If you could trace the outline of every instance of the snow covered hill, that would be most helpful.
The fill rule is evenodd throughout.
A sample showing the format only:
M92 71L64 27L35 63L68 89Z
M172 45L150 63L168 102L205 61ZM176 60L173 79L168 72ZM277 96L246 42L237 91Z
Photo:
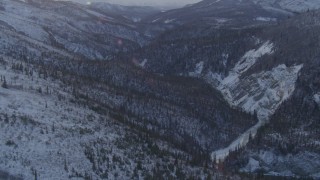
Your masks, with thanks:
M94 3L90 3L89 8L92 9L96 10L102 13L114 15L121 16L125 18L129 19L135 22L139 22L145 18L161 12L160 9L154 8L156 7L140 6L126 6L111 4L103 2L92 2Z
M227 26L228 27L241 27L248 26L274 23L274 21L280 20L287 16L289 12L280 11L276 11L268 9L263 8L260 4L250 1L228 0L204 0L194 4L178 9L167 11L156 15L147 19L147 21L157 24L157 23L174 24L209 24L214 26L218 28Z
M270 24L280 21L294 15L294 13L299 13L311 10L316 10L320 8L320 1L316 0L241 0L204 0L185 7L164 12L148 17L145 21L150 23L159 24L159 23L175 25L188 24L197 24L198 26L202 24L207 24L217 27L215 28L232 27L239 28L240 27Z
M271 9L270 8L277 10L285 10L291 12L305 12L311 10L315 10L320 8L320 2L317 0L252 0L256 3L261 5L267 9Z
M14 32L32 39L67 51L89 59L109 59L113 58L115 54L132 50L146 43L150 38L141 33L136 26L133 21L115 15L110 12L109 15L91 9L87 6L68 2L34 1L26 2L9 0L5 0L0 2L0 22L2 26Z
M85 148L89 148L90 144L98 140L108 143L112 142L119 137L112 127L105 126L102 130L99 126L99 115L92 111L84 107L78 107L69 101L71 97L69 93L70 89L62 89L63 85L61 82L38 77L37 72L30 66L25 68L30 70L26 71L27 75L17 70L8 70L14 64L6 63L1 65L0 73L2 78L2 83L6 81L8 88L0 88L0 95L1 101L0 105L1 133L1 157L0 165L1 169L17 176L27 179L32 179L36 177L40 179L53 179L68 178L68 170L73 175L78 172L83 175L87 172L91 172L91 164L84 154ZM5 57L2 57L6 62L23 63L16 60Z

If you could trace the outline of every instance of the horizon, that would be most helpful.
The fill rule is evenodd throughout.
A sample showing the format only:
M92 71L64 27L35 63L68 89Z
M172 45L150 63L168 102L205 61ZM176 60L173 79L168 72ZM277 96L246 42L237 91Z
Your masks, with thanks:
M160 0L162 1L156 0L113 0L67 0L83 4L88 4L96 2L103 2L113 4L115 4L127 6L150 6L162 8L177 8L182 7L189 4L193 4L202 1L200 0L178 0L174 1L170 0Z

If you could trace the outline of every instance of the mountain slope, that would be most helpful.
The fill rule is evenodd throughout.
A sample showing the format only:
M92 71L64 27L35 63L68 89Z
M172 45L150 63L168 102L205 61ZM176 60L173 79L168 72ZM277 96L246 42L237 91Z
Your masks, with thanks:
M110 5L99 4L88 6L67 2L56 2L40 0L21 1L5 0L0 2L0 80L2 85L0 89L0 142L0 179L4 176L27 179L68 178L111 179L183 179L210 178L214 174L213 179L242 178L246 177L231 174L239 171L251 174L265 174L277 176L319 177L319 136L320 98L319 67L320 31L319 27L320 11L313 11L295 15L296 10L281 0L270 1L206 0L190 6L157 14L147 8L141 8L147 12L128 11L127 7ZM233 172L223 176L213 168ZM100 61L103 59L113 59L113 61Z
M280 10L285 10L291 12L299 13L304 12L311 10L315 10L320 8L320 2L316 0L302 0L304 1L296 0L252 0L256 3L261 5L265 8L267 9L274 8Z
M187 177L191 178L196 175L213 176L213 171L190 163L188 154L176 148L171 144L157 138L152 137L144 132L139 131L119 121L111 110L106 113L99 112L94 103L74 95L73 88L56 76L48 76L43 69L7 56L0 55L0 64L1 85L0 90L0 143L0 179L66 179L70 178L91 179L120 179L150 178L157 177L157 173L164 178L180 178Z
M99 11L100 13L104 13L107 15L111 15L115 16L115 15L124 17L125 18L129 19L135 22L138 22L147 17L160 13L160 10L156 8L152 7L147 7L149 6L144 7L136 6L125 6L117 5L101 2L94 2L90 4L90 9L93 9Z
M133 22L122 17L120 19L115 16L107 16L96 11L90 10L87 6L66 2L35 1L26 2L6 0L1 2L0 19L1 25L14 32L28 37L32 39L67 51L89 59L109 59L119 52L124 52L132 50L146 43L150 39L140 33L138 29Z
M230 27L239 27L255 25L272 23L287 16L287 13L282 12L278 11L269 10L264 8L258 4L248 0L244 1L234 0L205 0L198 3L182 8L161 13L153 17L148 18L147 21L154 23L177 24L189 24L191 23L200 25L203 24L208 24L213 25L217 27L225 26Z

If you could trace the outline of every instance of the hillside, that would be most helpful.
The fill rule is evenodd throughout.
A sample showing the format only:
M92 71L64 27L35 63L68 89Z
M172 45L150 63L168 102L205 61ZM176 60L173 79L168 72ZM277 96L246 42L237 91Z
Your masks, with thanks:
M0 179L195 179L216 179L303 178L320 178L320 141L319 137L320 105L319 26L320 12L317 1L307 0L302 3L294 0L276 0L272 1L258 0L206 0L181 8L163 12L151 7L129 7L104 3L95 3L84 5L71 2L39 0L20 1L16 0L2 0L0 6Z

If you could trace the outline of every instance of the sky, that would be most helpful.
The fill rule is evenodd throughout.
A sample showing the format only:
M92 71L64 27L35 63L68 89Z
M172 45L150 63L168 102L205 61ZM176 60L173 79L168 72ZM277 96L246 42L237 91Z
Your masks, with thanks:
M181 7L186 5L189 4L195 3L201 1L199 0L70 0L72 1L81 3L85 4L89 2L106 2L114 4L128 5L143 6L150 6L165 7L169 8L170 7Z

